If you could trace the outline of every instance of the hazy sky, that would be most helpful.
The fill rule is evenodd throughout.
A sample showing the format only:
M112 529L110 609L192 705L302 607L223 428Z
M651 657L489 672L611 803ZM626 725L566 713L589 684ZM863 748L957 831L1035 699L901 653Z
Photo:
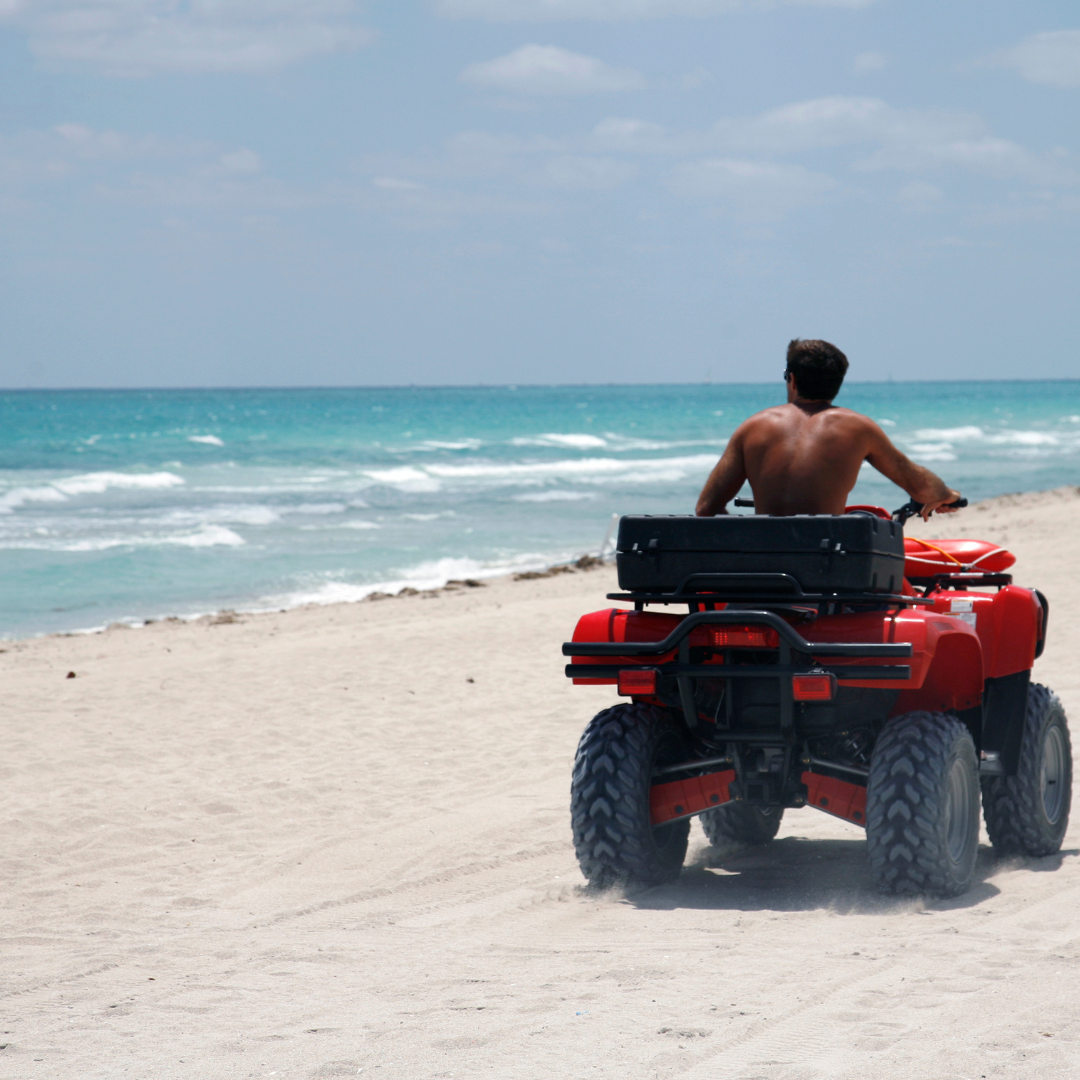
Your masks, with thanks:
M1080 13L1073 2L982 0L350 0L0 0L0 385L12 387L778 380L791 336L828 337L849 353L853 378L1079 377Z

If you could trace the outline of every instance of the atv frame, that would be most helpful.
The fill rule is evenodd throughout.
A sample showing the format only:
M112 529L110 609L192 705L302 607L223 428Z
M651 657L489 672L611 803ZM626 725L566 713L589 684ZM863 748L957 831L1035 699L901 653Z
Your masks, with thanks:
M699 816L711 842L727 849L766 842L776 835L784 809L812 806L866 829L872 877L889 892L955 896L970 887L978 849L980 787L989 835L998 853L1046 855L1059 849L1068 822L1072 763L1067 723L1057 697L1030 681L1031 666L1044 647L1049 606L1040 592L1015 586L1010 575L957 564L957 569L906 578L903 593L806 591L788 574L692 574L671 591L636 590L608 595L633 606L584 615L562 653L571 658L565 673L578 684L614 684L630 702L602 711L586 729L578 748L571 791L575 846L584 875L593 885L651 885L674 879L682 868L691 817ZM685 604L685 616L647 609ZM901 524L912 503L892 515Z

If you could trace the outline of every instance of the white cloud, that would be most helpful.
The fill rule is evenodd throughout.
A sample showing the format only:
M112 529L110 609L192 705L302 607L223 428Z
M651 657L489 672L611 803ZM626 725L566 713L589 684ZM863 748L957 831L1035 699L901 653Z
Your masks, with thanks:
M918 143L898 143L884 146L867 158L857 163L857 167L865 170L892 169L914 172L944 168L952 168L1001 179L1020 179L1039 184L1059 185L1076 183L1079 178L1075 170L1055 155L1038 155L1011 141L990 136L980 138Z
M671 153L686 148L688 141L703 145L705 141L701 136L692 137L688 140L686 136L673 135L658 124L633 118L610 117L600 122L593 130L591 138L600 148L613 151L644 153Z
M74 178L89 171L99 174L138 161L198 160L213 152L211 144L188 141L163 140L153 136L134 137L107 130L97 130L75 122L67 122L42 131L25 131L14 136L0 137L0 186L10 189L24 188L43 183L50 184Z
M470 65L460 75L460 80L478 87L538 95L576 95L637 89L646 84L640 73L631 69L614 68L597 59L568 51L559 47L528 44L494 60Z
M581 19L608 21L631 20L675 16L704 17L735 11L773 8L779 4L856 9L867 7L876 0L435 0L436 9L445 16L456 18L481 18L493 21L516 22L536 22Z
M638 167L635 163L606 157L584 156L564 156L551 159L544 167L545 178L555 187L570 189L606 190L615 187L637 175Z
M51 130L59 139L59 150L85 160L121 159L154 156L169 156L199 152L194 144L187 145L166 143L151 136L135 138L112 131L95 130L81 124L69 122L57 125Z
M795 165L778 164L773 162L729 159L714 159L683 165L669 180L669 190L678 195L718 200L731 205L744 217L772 220L792 210L818 202L838 186L830 176Z
M914 172L944 168L955 168L998 178L1016 178L1044 184L1073 184L1079 177L1058 152L1039 155L1011 141L989 135L986 123L977 115L958 111L898 109L879 99L837 96L794 103L753 117L722 120L710 132L717 146L743 153L784 155L822 149L863 146L874 149L852 163L857 170L892 169Z
M1080 30L1061 30L1033 34L1017 45L996 55L994 61L1015 70L1024 78L1037 83L1063 88L1080 87Z
M66 70L85 70L119 76L144 76L162 73L266 73L315 56L354 49L372 40L373 34L353 21L354 5L348 0L88 0L0 0L0 18L29 32L31 52L48 67Z
M877 98L836 96L796 102L752 117L721 120L713 129L714 137L728 145L759 151L782 153L873 143L915 145L930 143L936 144L979 135L985 130L985 122L971 114L951 111L898 109Z
M859 54L855 57L853 64L853 71L858 74L882 70L889 64L889 58L884 53L873 51L867 51Z

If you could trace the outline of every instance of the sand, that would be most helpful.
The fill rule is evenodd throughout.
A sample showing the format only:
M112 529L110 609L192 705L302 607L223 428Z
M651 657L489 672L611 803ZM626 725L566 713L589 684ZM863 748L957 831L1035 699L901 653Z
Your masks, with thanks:
M1060 857L999 863L983 848L974 889L956 901L897 901L876 895L868 880L860 830L812 810L789 811L774 845L724 862L711 856L695 823L687 866L678 883L630 896L584 892L569 840L568 787L574 744L591 714L615 700L610 688L569 686L559 649L581 612L601 607L615 577L608 568L418 597L6 644L1 654L4 838L0 1077L81 1078L267 1077L722 1078L729 1080L1053 1078L1080 1076L1080 853L1074 825ZM1080 497L1073 490L995 499L921 533L985 536L1017 552L1017 581L1041 587L1053 604L1048 647L1035 672L1080 717L1080 595L1071 550L1080 525Z

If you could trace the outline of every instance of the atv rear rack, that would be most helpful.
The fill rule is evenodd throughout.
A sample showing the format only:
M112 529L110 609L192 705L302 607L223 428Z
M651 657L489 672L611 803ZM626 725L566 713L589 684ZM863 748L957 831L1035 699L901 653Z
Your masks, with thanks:
M914 649L910 643L810 643L776 613L764 610L756 611L741 608L735 611L707 611L688 615L664 640L653 642L569 642L563 644L562 651L564 656L662 656L680 647L695 628L702 625L745 624L749 623L767 625L778 633L780 640L781 664L791 664L791 651L813 656L848 657L911 657ZM714 667L709 673L716 674Z
M641 590L607 594L608 599L632 603L639 612L647 604L686 604L694 606L728 602L831 604L867 604L897 606L912 606L929 602L925 598L916 595L881 592L849 592L845 591L805 592L794 575L784 573L699 573L688 576L672 592L652 592Z
M564 657L659 657L678 651L678 659L654 665L659 678L672 678L677 686L679 703L689 728L698 725L692 685L694 678L776 678L780 685L778 743L790 742L794 734L793 676L819 672L829 672L839 681L907 681L912 677L909 665L842 665L824 666L814 660L818 657L853 658L906 658L914 655L911 643L810 643L775 612L741 609L734 611L705 611L688 615L664 640L651 642L567 642L561 647ZM768 626L778 634L779 655L777 664L690 664L690 633L702 625L744 625L748 623ZM571 663L565 666L566 677L577 679L618 679L620 671L641 669L652 665ZM724 731L724 738L730 741L762 740L762 732Z

